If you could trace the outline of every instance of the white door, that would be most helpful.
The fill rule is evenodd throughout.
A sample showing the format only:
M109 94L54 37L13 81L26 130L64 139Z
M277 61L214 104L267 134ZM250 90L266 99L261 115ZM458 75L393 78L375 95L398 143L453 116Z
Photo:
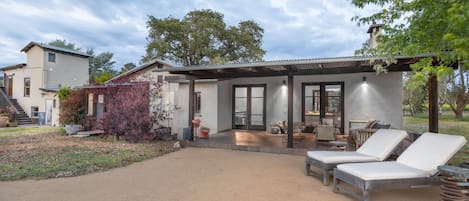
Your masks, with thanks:
M46 100L46 106L45 123L47 125L51 125L52 123L52 114L53 104L53 100Z

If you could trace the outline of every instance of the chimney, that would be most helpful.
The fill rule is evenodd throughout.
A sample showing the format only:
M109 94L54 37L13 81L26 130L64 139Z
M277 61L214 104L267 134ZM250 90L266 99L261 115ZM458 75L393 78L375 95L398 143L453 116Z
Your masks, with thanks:
M367 32L368 33L370 34L369 43L370 48L376 48L377 46L377 39L379 36L380 35L383 24L377 24L373 23L369 28Z

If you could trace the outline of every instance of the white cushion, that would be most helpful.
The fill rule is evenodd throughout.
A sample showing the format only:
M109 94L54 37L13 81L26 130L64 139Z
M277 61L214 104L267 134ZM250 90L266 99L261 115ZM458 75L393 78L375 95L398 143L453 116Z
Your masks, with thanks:
M406 131L402 130L388 129L380 129L374 133L356 152L377 157L380 161L385 160L400 143L402 140L408 136Z
M347 173L358 177L364 180L376 180L395 179L418 178L428 177L430 176L427 172L411 167L398 163L394 161L387 161L383 162L359 163L342 164L337 166L338 169L343 171Z
M312 158L327 164L336 163L358 162L368 162L379 161L376 157L363 154L355 152L332 151L331 151L308 151L307 153L308 157Z
M399 163L424 171L428 172L428 174L433 175L437 173L438 166L444 165L456 154L458 150L462 148L466 142L465 137L461 136L441 134L431 133L424 133L404 151L401 155L396 161Z

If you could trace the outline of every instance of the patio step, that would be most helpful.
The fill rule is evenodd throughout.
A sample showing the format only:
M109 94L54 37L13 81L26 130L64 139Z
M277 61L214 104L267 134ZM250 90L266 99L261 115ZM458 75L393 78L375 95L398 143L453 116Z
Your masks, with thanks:
M240 151L259 152L268 153L283 154L296 155L305 156L308 150L308 149L287 148L271 147L246 146L242 145L228 144L213 143L201 142L197 142L187 141L186 140L185 145L190 147L209 148L221 149L234 150Z
M102 130L94 130L90 131L81 131L74 135L71 135L72 137L77 138L81 138L90 137L90 136L103 134L105 132Z

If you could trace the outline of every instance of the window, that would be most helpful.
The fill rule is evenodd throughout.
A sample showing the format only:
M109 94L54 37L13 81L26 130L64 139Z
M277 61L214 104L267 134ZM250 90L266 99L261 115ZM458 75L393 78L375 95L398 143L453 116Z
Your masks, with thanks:
M24 95L25 97L29 97L30 95L30 78L24 78Z
M52 62L55 63L56 61L56 55L53 53L48 53L48 62Z
M31 118L37 118L38 116L39 111L38 113L38 107L36 106L32 106L31 109Z
M162 83L163 81L163 75L158 75L157 77L157 81L158 83Z
M88 116L93 116L93 108L94 102L93 97L93 93L90 93L88 96Z
M195 114L196 114L200 115L201 113L201 92L195 92L195 101L194 108L195 106L194 110Z

